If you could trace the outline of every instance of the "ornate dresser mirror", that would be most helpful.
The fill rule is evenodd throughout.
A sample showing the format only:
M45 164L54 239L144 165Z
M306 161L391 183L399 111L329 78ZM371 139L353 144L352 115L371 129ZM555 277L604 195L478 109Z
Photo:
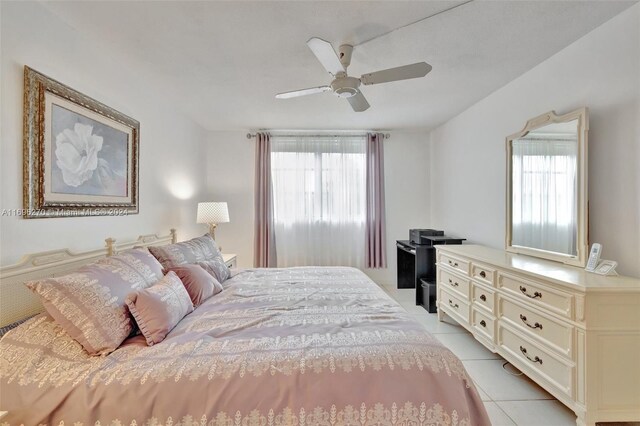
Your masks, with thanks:
M588 112L587 107L559 116L553 111L529 120L521 131L507 138L506 251L539 257L578 266L585 266L588 252L587 150Z

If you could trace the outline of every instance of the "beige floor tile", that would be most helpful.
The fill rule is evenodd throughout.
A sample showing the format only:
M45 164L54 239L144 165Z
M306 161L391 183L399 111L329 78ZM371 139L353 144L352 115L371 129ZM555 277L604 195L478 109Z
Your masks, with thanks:
M379 287L384 290L384 291L389 292L389 288L386 286L382 284L375 282L374 283Z
M420 314L424 313L428 314L428 313L422 306L416 305L415 306L415 301L411 300L412 301L406 300L398 300L398 303L408 312L414 314Z
M404 302L413 302L415 305L415 295L409 294L401 294L395 293L391 296L395 299Z
M413 310L417 313L426 312L422 306L416 305L414 300L404 300L400 299L400 300L396 299L396 301L406 309L409 310ZM420 308L420 310L414 309L415 307Z
M437 314L431 314L422 308L422 312L413 314L414 318L420 322L431 334L454 333L468 333L465 329L452 319L445 315L442 322L439 322L437 318Z
M510 374L502 368L503 360L468 360L463 362L469 374L472 378L488 395L493 401L534 400L543 400L554 399L552 396L524 375L516 376Z
M477 391L478 391L479 394L482 401L491 401L491 399L486 392L484 392L480 386L474 383Z
M405 307L413 307L417 306L414 299L413 298L405 297L393 297L396 301Z
M454 334L437 334L435 337L437 338L459 358L462 360L479 360L502 359L500 356L490 351L473 337L470 333L458 333Z
M575 426L576 422L576 417L574 413L557 400L539 400L537 401L499 401L495 403L519 426Z
M492 426L514 426L516 425L508 415L494 402L489 401L484 403L486 410L491 422Z
M422 314L422 312L427 313L422 306L419 306L412 302L400 302L400 304L405 310L411 314L418 315Z

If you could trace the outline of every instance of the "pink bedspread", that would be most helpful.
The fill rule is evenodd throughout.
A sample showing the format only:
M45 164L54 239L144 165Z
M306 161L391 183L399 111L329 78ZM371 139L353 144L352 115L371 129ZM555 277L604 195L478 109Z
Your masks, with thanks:
M0 409L10 413L0 421L11 424L90 425L266 425L489 425L488 419L482 403L460 360L421 327L409 314L360 271L349 268L304 268L246 270L224 283L226 288L183 319L162 343L147 348L143 336L131 337L116 351L106 357L91 357L45 314L30 320L6 335L0 342Z

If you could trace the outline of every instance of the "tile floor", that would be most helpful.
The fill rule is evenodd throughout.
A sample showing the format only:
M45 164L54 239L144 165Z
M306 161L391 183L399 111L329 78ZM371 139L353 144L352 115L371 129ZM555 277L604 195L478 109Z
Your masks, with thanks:
M545 426L575 426L576 420L574 413L539 386L525 376L509 374L503 367L505 360L491 352L473 338L469 332L448 317L442 322L438 322L436 314L430 314L421 307L415 305L415 290L380 286L388 293L419 321L423 326L461 359L474 382L486 407L489 416L494 426L518 425ZM520 373L511 366L510 373Z

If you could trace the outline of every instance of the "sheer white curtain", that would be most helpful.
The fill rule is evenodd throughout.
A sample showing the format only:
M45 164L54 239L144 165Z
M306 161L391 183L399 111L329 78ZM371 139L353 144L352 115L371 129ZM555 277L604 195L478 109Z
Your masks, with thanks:
M273 183L274 225L279 267L310 265L329 266L336 265L362 267L364 261L366 203L365 196L366 136L281 136L273 135L271 139L271 166Z
M576 217L577 201L576 197L577 161L577 144L575 140L541 140L524 138L514 141L512 165L513 169L512 229L512 244L567 254L576 254L576 236L577 228Z

